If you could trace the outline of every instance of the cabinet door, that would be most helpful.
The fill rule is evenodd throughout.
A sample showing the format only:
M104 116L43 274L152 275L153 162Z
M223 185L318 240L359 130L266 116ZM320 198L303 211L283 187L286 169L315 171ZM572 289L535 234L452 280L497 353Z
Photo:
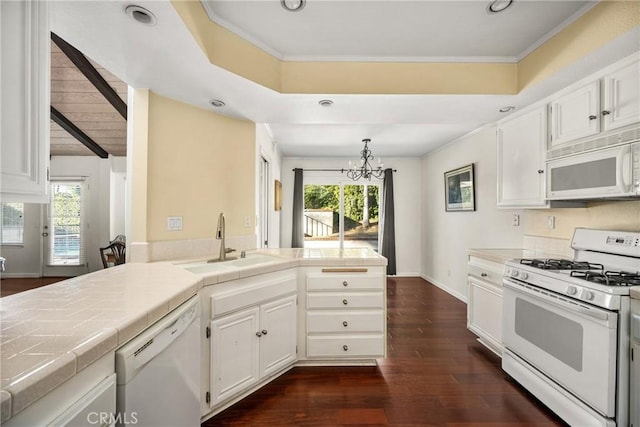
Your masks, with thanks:
M481 338L481 342L495 352L501 355L502 349L502 326L501 322L502 312L502 296L501 289L493 285L488 284L470 277L469 279L468 316L468 329L473 332Z
M211 407L237 394L257 383L259 376L259 338L257 334L259 330L258 316L259 312L258 306L240 312L222 317L211 322L211 341L210 345L211 363Z
M638 59L608 74L604 78L604 100L602 113L604 120L604 130L609 130L640 122L640 64Z
M598 79L593 82L565 95L558 98L551 103L551 132L550 149L571 141L596 134L600 132L600 87Z
M630 425L640 427L640 342L636 341L632 343L632 349L633 359L631 363L630 383L631 387L630 394Z
M266 376L274 373L296 361L297 325L297 311L296 296L293 295L288 297L265 304L260 307L260 326L262 335L260 339L260 376Z
M47 203L48 186L49 142L50 76L50 39L48 1L1 1L0 6L0 83L0 109L1 113L0 121L1 181L0 185L3 202Z
M544 162L544 154L546 146L547 122L547 112L546 107L542 107L509 121L502 123L497 130L497 185L497 207L541 207L546 206L545 195Z

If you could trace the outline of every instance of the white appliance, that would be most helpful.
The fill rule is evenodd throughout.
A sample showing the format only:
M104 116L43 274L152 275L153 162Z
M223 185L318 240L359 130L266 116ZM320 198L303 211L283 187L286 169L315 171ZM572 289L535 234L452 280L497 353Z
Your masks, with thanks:
M603 198L640 197L640 141L582 153L562 158L550 160L546 162L547 199L557 200Z
M131 341L116 352L117 398L116 404L118 425L130 425L154 427L181 427L200 426L200 385L201 381L200 356L200 311L199 300L197 296L184 303Z
M503 341L504 347L502 366L505 371L572 426L629 426L630 348L630 288L640 285L640 232L622 232L576 228L572 241L574 260L554 259L517 259L506 262L503 280Z

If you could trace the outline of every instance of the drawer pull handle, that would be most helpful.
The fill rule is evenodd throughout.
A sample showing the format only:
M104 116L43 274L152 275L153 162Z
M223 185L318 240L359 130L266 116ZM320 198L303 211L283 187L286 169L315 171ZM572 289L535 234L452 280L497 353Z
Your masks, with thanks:
M347 321L343 321L342 323L344 327L347 327L348 326L348 322Z
M343 283L342 283L344 287L347 287L348 286L348 282L347 281L343 281Z
M342 301L344 305L348 305L348 300L347 299L343 299L343 301Z
M343 345L343 349L344 351L348 351L348 345Z
M488 274L483 272L482 274L481 272L481 277L487 277L488 275Z

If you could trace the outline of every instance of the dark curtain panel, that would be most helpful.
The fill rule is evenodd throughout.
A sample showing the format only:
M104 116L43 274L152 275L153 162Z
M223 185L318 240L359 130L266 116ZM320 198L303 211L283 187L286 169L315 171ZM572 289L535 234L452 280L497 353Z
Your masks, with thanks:
M387 258L388 262L387 269L387 275L396 275L395 237L395 228L394 223L395 219L394 208L393 181L393 174L392 169L385 169L382 193L382 212L380 218L380 254Z
M297 167L294 171L294 183L292 229L292 237L291 248L302 248L304 244L303 217L304 213L303 177L303 170Z

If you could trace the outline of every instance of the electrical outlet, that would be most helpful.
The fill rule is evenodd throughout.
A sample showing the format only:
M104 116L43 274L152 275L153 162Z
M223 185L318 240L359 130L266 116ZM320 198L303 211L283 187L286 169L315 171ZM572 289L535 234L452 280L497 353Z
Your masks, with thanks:
M512 226L514 226L516 227L520 225L520 219L519 214L514 214L512 218Z
M555 229L555 216L547 216L547 227L550 231L551 230Z
M181 231L182 229L182 220L183 220L181 216L169 216L171 217L167 217L167 230L170 231Z
M251 217L247 215L245 216L244 217L244 227L246 228L250 228L251 226Z

